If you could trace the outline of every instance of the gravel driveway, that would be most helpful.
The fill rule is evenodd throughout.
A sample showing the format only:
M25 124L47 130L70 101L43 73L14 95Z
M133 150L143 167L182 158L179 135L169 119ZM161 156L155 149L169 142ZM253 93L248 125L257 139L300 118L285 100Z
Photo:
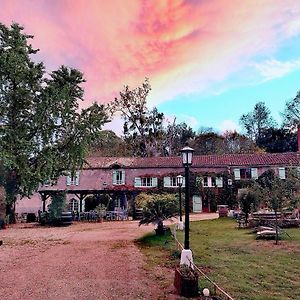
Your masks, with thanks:
M28 224L18 224L5 230L0 230L0 240L3 240L3 244L0 248L0 298L8 300L15 299L21 300L26 299L125 299L131 300L138 299L159 299L163 293L159 283L149 277L141 254L132 241L148 232L153 230L154 226L144 226L138 227L138 222L134 221L91 223L76 223L68 227L53 228L41 227ZM200 218L207 218L204 214ZM209 214L209 218L214 216Z

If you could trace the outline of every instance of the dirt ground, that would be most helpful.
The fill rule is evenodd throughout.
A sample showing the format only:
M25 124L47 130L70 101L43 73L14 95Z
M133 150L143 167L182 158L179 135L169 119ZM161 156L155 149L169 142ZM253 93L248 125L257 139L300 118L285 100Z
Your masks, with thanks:
M126 299L130 300L141 299L176 299L175 292L172 283L173 276L166 274L170 281L170 287L168 291L162 289L157 278L164 275L164 270L152 270L159 275L154 277L147 269L142 255L134 243L135 239L153 230L154 226L138 226L138 221L114 221L116 222L92 223L75 223L68 227L51 228L38 226L33 224L16 224L4 230L0 230L0 240L3 240L3 244L0 248L0 298L8 300L45 299ZM191 220L216 218L216 214L199 214L191 216Z

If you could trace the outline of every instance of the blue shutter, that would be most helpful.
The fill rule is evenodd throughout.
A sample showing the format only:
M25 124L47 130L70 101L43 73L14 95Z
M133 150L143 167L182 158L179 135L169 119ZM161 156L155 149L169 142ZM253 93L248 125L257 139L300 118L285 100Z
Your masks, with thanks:
M258 180L258 175L257 168L251 168L251 178L256 180L257 178Z
M158 181L156 177L153 177L152 180L152 187L157 187L158 183Z
M236 180L240 180L240 169L234 169L234 179Z
M171 186L170 181L170 177L164 177L164 187L170 187Z
M135 177L134 184L135 187L140 187L141 185L141 178L139 177Z

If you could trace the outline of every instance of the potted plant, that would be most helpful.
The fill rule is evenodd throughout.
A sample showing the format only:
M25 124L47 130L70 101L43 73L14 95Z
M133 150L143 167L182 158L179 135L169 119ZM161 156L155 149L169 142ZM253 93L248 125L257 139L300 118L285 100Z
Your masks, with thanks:
M185 264L184 264L175 268L175 272L174 285L177 290L178 294L185 297L196 297L198 294L198 273L195 271L189 266Z

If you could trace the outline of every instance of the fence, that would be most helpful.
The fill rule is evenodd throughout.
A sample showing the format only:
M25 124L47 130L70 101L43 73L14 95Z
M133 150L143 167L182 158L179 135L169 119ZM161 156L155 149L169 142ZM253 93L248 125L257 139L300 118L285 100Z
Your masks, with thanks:
M204 277L211 285L213 288L214 294L223 298L221 299L230 300L234 300L234 298L232 297L219 286L212 280L195 264L191 261L190 260L190 265L194 267L194 269L198 272L200 276ZM181 250L183 249L183 245L178 241L176 233L176 225L172 233L176 243L177 250Z

